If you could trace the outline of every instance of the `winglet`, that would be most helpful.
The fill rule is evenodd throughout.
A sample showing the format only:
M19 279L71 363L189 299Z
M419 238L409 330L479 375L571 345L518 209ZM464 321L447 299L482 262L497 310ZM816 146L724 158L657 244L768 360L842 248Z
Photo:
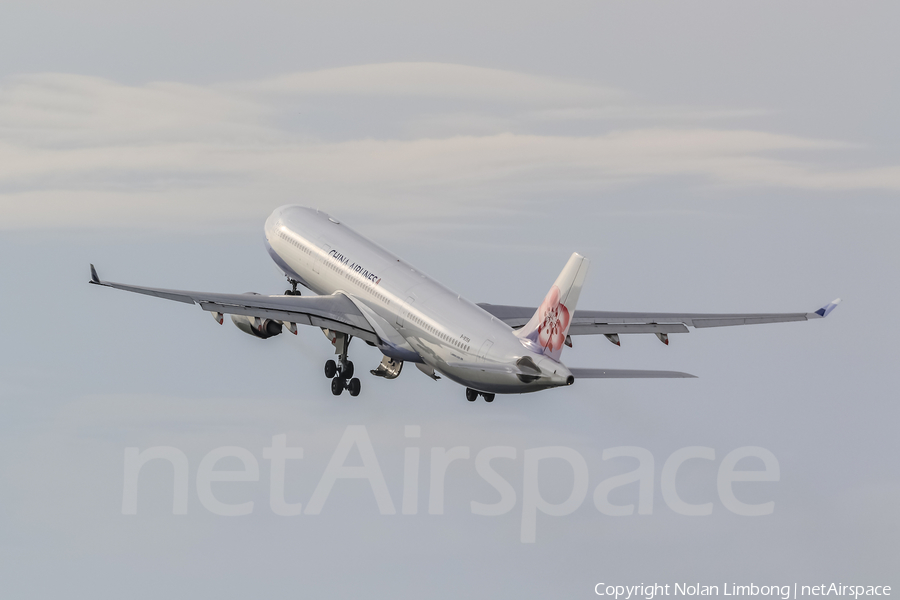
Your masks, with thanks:
M93 264L90 264L91 275L91 279L90 283L99 284L100 284L100 280L96 270Z
M828 316L837 306L841 302L841 298L837 298L827 305L817 310L814 314L818 315L818 316L823 318Z

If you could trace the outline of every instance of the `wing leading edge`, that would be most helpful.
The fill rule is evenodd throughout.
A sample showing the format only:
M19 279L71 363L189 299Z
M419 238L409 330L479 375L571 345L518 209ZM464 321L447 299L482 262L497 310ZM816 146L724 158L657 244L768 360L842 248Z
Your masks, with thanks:
M378 336L366 318L348 297L340 293L326 296L269 296L250 293L238 294L209 293L137 286L101 280L93 264L91 268L91 284L147 295L190 304L197 304L205 311L248 316L319 327L348 334L376 344L380 342Z

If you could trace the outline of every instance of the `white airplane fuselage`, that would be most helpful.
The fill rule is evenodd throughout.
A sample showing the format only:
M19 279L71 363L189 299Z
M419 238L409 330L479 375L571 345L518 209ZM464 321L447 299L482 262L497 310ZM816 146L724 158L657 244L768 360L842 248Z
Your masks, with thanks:
M275 210L265 222L266 249L283 272L317 294L346 294L378 333L382 353L394 359L425 364L452 380L482 393L522 393L571 384L574 380L570 371L561 363L545 355L529 350L527 341L516 336L512 328L399 258L323 212L298 206L284 206ZM522 377L514 366L524 358L529 358L541 371L540 377Z

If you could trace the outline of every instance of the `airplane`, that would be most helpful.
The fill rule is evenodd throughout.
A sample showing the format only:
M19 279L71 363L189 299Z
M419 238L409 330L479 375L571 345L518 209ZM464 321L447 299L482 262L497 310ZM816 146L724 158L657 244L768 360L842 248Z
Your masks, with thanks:
M672 371L568 368L559 360L564 346L572 346L571 336L600 334L619 347L622 334L654 334L666 345L670 334L687 333L689 327L699 328L811 320L827 317L840 298L811 313L716 314L619 312L575 310L590 261L574 252L538 308L472 303L323 211L289 204L274 210L265 223L265 247L292 287L280 295L207 293L136 286L100 280L93 263L89 283L200 306L222 325L226 313L241 331L265 340L287 330L296 335L300 324L319 327L332 342L337 360L328 359L323 369L336 397L346 390L354 397L362 388L347 353L353 337L379 349L384 358L370 374L387 379L396 379L407 361L434 380L443 376L465 387L466 400L492 402L496 394L517 394L570 385L583 378L687 378L695 375ZM298 284L317 294L302 296Z

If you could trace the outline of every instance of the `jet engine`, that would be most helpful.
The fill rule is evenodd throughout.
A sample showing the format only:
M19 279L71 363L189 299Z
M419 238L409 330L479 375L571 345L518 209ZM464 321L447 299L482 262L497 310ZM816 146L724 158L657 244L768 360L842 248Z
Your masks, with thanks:
M246 333L262 339L266 339L278 335L282 333L282 324L278 321L241 315L230 315L235 326Z

